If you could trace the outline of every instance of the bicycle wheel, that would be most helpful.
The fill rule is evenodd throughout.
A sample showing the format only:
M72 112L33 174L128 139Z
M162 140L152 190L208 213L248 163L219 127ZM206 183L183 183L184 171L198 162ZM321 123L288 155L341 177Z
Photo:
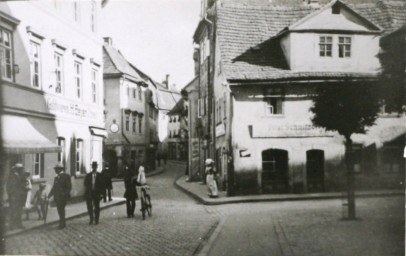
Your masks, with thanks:
M146 205L146 210L149 216L149 218L152 214L152 206L151 202L150 195L146 195L145 197Z
M141 205L142 219L145 220L145 219L146 203L144 198L142 196L141 199Z

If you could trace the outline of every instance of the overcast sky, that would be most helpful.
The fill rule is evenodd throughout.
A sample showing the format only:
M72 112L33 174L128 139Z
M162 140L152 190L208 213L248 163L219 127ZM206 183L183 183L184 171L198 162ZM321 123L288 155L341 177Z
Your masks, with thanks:
M192 37L199 20L200 8L200 0L109 0L107 5L102 9L100 29L102 37L110 36L113 40L113 46L121 51L126 58L153 79L161 83L165 78L165 74L170 74L170 84L176 83L177 88L182 88L193 79L194 74L193 53L193 42Z

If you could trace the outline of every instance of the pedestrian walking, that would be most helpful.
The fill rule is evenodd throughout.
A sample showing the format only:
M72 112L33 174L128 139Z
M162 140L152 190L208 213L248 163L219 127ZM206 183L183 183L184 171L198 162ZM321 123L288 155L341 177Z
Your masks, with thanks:
M208 189L210 199L211 198L216 198L218 197L218 193L217 184L215 178L216 172L214 168L214 162L213 160L209 158L210 159L206 159L205 163L206 167L205 171L206 175L206 182Z
M102 174L97 172L98 163L95 161L93 161L91 167L93 172L88 173L85 177L84 181L85 193L87 208L90 219L89 225L96 224L96 226L99 222L100 208L100 203L103 194L105 190L105 182L104 178Z
M47 206L47 200L46 189L46 184L44 183L40 183L39 186L39 190L35 193L33 198L32 200L32 204L35 208L38 214L38 220L45 219L46 211L45 207Z
M124 196L126 199L127 218L133 218L134 216L135 207L136 203L136 199L138 199L138 196L136 188L136 180L134 177L134 173L127 167L129 166L125 166L124 175L124 179L125 191Z
M57 210L59 217L59 229L62 229L66 227L65 216L65 207L67 203L70 198L70 192L72 187L70 175L65 173L65 167L61 164L58 163L54 168L56 175L53 186L49 194L48 193L48 198L54 197L54 200L56 204Z
M9 226L10 230L18 228L23 228L21 219L22 215L22 210L26 202L27 188L26 179L24 176L24 166L20 163L16 163L12 168L8 178L6 188L8 197L9 207Z
M112 201L112 188L113 190L112 182L111 171L110 171L108 163L106 163L103 170L102 169L102 174L105 180L105 189L103 195L103 201L106 202L107 200L107 196L109 201Z

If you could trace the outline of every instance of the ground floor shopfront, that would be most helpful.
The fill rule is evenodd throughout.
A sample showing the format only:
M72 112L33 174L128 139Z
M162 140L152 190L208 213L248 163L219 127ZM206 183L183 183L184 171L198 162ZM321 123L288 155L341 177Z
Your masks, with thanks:
M307 127L295 127L307 131L307 136L302 136L277 138L261 137L261 132L253 132L252 138L248 141L235 139L233 151L233 176L232 185L237 194L280 193L303 193L341 191L346 189L346 183L345 150L343 137L337 134L323 132L316 136L309 136L315 128L310 126ZM353 135L353 149L349 156L354 166L356 189L385 189L402 188L405 176L404 172L405 164L402 156L405 139L405 117L398 117L394 118L386 118L377 120L377 125L369 130L366 135Z
M142 163L145 163L147 152L147 147L143 144L138 145L130 144L106 144L103 154L103 160L110 165L109 167L114 177L122 177L126 166L134 172L136 171L136 167Z

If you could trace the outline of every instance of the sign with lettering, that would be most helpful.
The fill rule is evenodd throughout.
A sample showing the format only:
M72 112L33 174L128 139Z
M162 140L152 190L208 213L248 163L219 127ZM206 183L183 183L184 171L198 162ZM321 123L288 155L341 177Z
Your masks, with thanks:
M68 100L62 98L50 96L46 96L46 101L47 107L51 113L55 114L59 114L81 118L86 119L103 119L102 111L96 107L92 107L87 105L83 103L79 103Z
M223 136L221 135L225 135L225 126L224 124L220 124L216 126L216 137Z
M253 137L255 138L290 137L333 137L335 134L335 132L327 131L323 128L314 126L311 124L287 124L285 125L257 125L253 126Z

